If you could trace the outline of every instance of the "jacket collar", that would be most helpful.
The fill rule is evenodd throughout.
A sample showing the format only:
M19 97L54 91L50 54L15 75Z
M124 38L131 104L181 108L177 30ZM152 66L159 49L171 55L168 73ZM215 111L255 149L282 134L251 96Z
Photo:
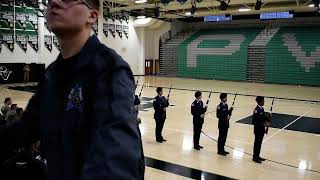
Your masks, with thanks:
M81 50L78 55L79 55L77 60L72 68L71 73L77 72L82 69L82 68L87 66L93 58L89 56L97 51L101 44L99 40L96 35L92 35L87 41ZM61 53L60 53L58 58L61 57Z
M263 106L257 105L261 110L264 109Z

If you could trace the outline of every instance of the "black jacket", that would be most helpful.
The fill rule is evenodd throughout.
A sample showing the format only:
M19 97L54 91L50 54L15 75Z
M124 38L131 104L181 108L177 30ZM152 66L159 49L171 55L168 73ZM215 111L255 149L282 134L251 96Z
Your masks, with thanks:
M21 122L13 125L0 128L0 143L9 148L27 144L36 140L41 139L41 148L48 164L48 180L84 180L117 179L136 180L144 179L144 159L140 134L134 117L133 110L135 86L133 75L129 66L116 52L100 43L96 36L92 36L87 42L79 54L77 59L72 66L71 72L66 85L65 89L61 90L56 76L57 72L57 61L51 64L39 84L37 93L31 98L24 114ZM58 92L66 92L62 99Z
M260 133L265 132L265 124L266 120L264 116L264 108L262 107L257 106L254 111L253 114L252 118L252 122L254 126L254 133Z
M219 129L224 128L229 128L229 123L228 116L231 116L232 112L232 108L230 109L228 108L228 104L225 103L225 104L221 102L217 107L216 116L219 119L218 126Z
M200 117L201 116L203 113L204 115L207 110L207 108L205 108L203 103L200 99L200 101L195 100L191 105L191 114L193 115L193 119L203 119L201 120L205 119Z
M166 112L165 107L166 109L169 105L169 103L167 99L163 96L156 96L153 100L153 106L155 111L154 115L154 119L158 120L162 120L166 119Z

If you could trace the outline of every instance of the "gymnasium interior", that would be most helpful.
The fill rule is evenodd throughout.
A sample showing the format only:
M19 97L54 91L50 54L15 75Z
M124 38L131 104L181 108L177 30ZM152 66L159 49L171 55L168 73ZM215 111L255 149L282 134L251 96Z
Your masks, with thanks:
M101 6L98 22L92 27L92 33L104 44L115 51L129 64L135 78L136 92L141 102L139 106L140 129L145 159L145 180L186 179L209 180L221 179L276 180L289 179L320 180L320 13L319 0L100 0ZM47 67L56 60L60 52L58 38L49 30L45 17L45 13L48 2L44 0L2 0L0 8L1 13L0 32L0 100L11 97L14 103L25 109ZM252 161L254 138L252 119L253 112L256 105L255 96L265 96L264 109L272 114L272 121L268 132L264 137L261 152L266 161L259 165ZM219 93L227 93L229 107L234 107L225 148L231 153L227 156L219 156L216 151L219 132L216 110L220 102ZM201 91L204 103L208 100L208 106L201 134L200 143L204 148L200 151L193 149L193 126L190 108L196 91ZM163 87L164 96L170 98L170 104L166 111L167 116L162 133L167 141L163 143L157 143L154 136L155 126L153 102L157 87ZM26 82L26 66L29 66L28 77Z

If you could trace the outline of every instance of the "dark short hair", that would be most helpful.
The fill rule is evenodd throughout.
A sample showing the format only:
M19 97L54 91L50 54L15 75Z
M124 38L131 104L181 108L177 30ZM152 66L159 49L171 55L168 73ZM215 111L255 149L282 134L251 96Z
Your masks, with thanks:
M162 87L158 87L156 90L156 91L158 94L164 89Z
M195 94L196 99L197 98L201 96L202 94L202 92L200 91L196 91Z
M227 97L227 93L222 93L221 92L220 97L221 100Z
M4 103L6 103L12 99L10 97L6 97L8 98L5 98Z
M264 101L264 97L262 96L257 96L256 98L256 102L259 103L263 101Z
M93 9L98 10L100 9L100 0L83 0L84 3L88 5L86 6L88 6Z

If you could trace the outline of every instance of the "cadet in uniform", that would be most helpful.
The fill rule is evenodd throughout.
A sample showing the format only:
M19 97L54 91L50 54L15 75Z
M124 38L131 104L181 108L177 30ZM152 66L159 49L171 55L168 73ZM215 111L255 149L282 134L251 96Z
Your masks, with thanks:
M166 116L166 109L169 105L169 101L163 96L163 89L160 87L159 86L156 90L157 94L158 94L153 100L153 106L155 111L154 116L154 118L156 122L156 127L155 131L156 139L157 142L161 143L166 141L162 136L162 130L165 122Z
M221 102L217 107L216 115L219 120L218 123L219 134L218 141L218 152L216 152L220 155L225 156L230 153L226 151L225 150L224 148L227 137L229 125L229 121L232 114L233 109L232 106L229 110L228 106L227 101L227 94L225 93L221 93L220 96Z
M257 163L262 163L260 162L266 160L262 158L260 156L261 147L264 135L266 131L265 130L265 124L266 122L264 110L263 105L264 107L264 97L260 96L259 95L256 99L257 104L258 104L256 108L254 109L252 122L254 126L255 141L254 144L253 161Z
M195 100L191 105L191 113L193 116L193 130L194 134L193 135L194 149L199 150L204 147L199 145L200 136L201 134L202 126L204 122L204 115L207 110L207 105L203 103L202 98L202 94L200 91L196 91L198 92L195 92Z

